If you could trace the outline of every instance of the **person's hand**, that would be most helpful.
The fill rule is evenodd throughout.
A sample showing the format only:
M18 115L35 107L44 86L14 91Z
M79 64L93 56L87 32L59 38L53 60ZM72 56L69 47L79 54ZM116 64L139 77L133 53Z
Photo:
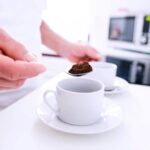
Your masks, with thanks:
M28 52L23 45L19 43L10 37L7 33L0 29L0 90L9 89L14 89L19 87L23 85L23 84L27 79L38 75L46 70L44 66L34 61L35 60L33 56L29 55Z
M62 51L60 55L64 57L65 57L71 61L75 63L79 63L91 61L99 61L100 59L100 55L97 50L90 46L90 45L77 44L71 43L73 44L70 44L68 48L66 50L62 50Z
M42 22L40 27L42 43L47 47L54 51L59 55L66 58L75 63L80 63L90 61L99 61L100 59L100 55L94 48L89 45L84 45L79 43L77 44L71 42L65 39L56 33L43 21Z

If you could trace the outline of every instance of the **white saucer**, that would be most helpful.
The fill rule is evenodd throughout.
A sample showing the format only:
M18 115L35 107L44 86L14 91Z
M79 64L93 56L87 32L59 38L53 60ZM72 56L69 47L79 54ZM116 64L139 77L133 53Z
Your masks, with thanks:
M114 89L109 91L105 91L105 95L109 95L118 94L122 93L126 91L128 86L128 82L124 79L119 77L116 77L114 85Z
M55 114L48 108L44 102L40 104L37 108L37 113L41 121L48 126L56 130L63 132L75 134L96 134L105 132L110 130L116 127L121 123L122 119L121 111L120 107L110 100L111 99L105 98L105 101L103 113L101 115L100 119L94 124L87 126L76 126L65 123L59 120Z

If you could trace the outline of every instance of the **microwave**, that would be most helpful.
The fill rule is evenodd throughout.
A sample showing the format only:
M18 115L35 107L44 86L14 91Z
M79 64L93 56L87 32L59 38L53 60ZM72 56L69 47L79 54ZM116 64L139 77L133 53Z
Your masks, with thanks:
M117 48L127 50L135 51L143 53L147 53L150 54L150 13L146 13L142 14L123 14L111 15L109 19L109 24L108 35L107 46L109 46L113 48Z

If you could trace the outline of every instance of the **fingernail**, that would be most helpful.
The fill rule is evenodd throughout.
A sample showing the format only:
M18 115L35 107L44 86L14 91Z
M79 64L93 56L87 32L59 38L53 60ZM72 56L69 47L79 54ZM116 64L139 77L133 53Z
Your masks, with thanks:
M96 55L96 56L98 60L102 57L101 56L98 52Z
M36 61L37 61L37 57L33 54L31 53L27 53L24 58L26 62L27 61L29 62Z
M47 70L46 67L41 64L38 63L39 67L38 66L38 71L41 72L41 73L46 71Z
M100 57L100 53L97 53L97 57Z
M44 65L38 62L31 62L37 65L38 67L37 66L37 71L41 73L46 71L47 69Z

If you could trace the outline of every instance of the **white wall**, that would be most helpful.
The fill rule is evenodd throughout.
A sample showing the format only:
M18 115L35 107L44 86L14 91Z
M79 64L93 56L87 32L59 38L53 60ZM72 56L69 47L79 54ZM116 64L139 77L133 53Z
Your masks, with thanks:
M71 41L78 41L80 40L85 41L89 32L89 0L47 0L47 6L46 10L43 15L44 18L51 28L64 37Z
M108 22L109 15L110 9L111 8L110 5L110 0L103 0L105 1L97 0L91 0L91 31L90 29L91 33L91 39L90 43L99 50L101 50L105 45L106 40L107 36Z
M111 0L111 9L114 10L115 10L122 7L123 8L128 8L129 11L134 12L150 12L150 0Z
M106 42L108 34L108 23L110 15L119 11L117 10L121 8L126 9L130 12L150 12L150 0L103 0L105 1L97 0L91 0L91 18L92 22L91 27L91 44L95 46L98 49L102 49L106 46Z

